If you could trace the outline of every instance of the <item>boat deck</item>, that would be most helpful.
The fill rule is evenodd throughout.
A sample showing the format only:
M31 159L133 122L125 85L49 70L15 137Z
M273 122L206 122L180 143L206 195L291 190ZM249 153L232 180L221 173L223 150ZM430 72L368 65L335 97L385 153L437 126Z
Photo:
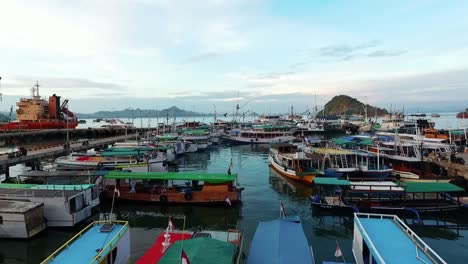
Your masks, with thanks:
M426 252L423 251L413 238L400 227L393 219L385 218L381 219L371 218L357 218L364 230L360 230L362 234L365 232L371 241L367 241L364 237L368 245L373 244L377 252L383 259L387 263L396 263L400 264L413 263L433 263L433 262ZM369 248L375 257L375 254L372 248ZM418 257L424 261L425 262L421 262Z
M118 243L120 237L119 234L123 235L129 227L127 225L119 224L115 224L113 228L110 232L100 232L100 229L104 224L97 224L90 228L80 236L74 240L54 258L49 263L91 263L98 255L103 248L104 250L100 256L105 256L112 248L112 246Z

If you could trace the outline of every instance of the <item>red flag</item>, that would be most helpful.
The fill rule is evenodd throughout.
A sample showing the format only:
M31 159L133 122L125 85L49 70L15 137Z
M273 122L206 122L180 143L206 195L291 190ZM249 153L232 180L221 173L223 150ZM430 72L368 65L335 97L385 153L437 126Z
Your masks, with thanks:
M169 230L172 232L175 227L172 221L171 217L170 216L168 222Z
M287 216L285 208L281 200L280 205L280 209L284 217L286 217Z
M342 256L342 253L339 245L337 242L335 253L335 257L337 258Z
M190 264L190 262L184 250L182 250L181 257L181 264Z
M225 200L226 202L229 206L233 206L232 205L230 200L227 196Z

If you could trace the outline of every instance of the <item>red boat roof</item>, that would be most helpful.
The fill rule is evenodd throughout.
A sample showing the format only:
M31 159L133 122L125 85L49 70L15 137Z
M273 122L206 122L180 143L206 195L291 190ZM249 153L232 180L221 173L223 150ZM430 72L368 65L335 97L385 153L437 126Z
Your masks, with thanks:
M139 259L137 260L136 264L150 264L158 263L158 262L162 257L164 255L162 242L163 243L165 239L164 236L165 232L163 232L163 233L159 235L152 247ZM166 250L170 248L176 241L183 240L191 239L192 235L192 232L188 232L177 231L173 232L170 232L170 240L171 244Z

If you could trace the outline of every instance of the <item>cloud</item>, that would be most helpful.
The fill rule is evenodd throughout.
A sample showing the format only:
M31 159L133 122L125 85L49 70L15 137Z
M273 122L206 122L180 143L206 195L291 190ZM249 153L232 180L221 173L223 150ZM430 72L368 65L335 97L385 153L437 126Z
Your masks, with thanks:
M197 63L215 59L220 56L220 54L215 52L204 52L206 53L201 53L190 57L185 60L184 63Z
M390 57L399 56L407 52L403 50L377 50L372 52L371 52L366 55L369 57Z
M333 45L325 46L319 49L319 56L337 58L341 60L348 60L353 58L358 55L358 51L366 50L377 47L381 42L377 40L373 40L355 45L345 44L337 44Z
M94 89L112 91L124 91L128 88L119 84L107 82L103 82L95 81L83 78L58 78L48 77L26 76L14 76L6 82L4 82L4 87L8 89L9 88L19 88L32 87L38 80L40 86L49 89L78 89L76 90L78 93L79 89Z

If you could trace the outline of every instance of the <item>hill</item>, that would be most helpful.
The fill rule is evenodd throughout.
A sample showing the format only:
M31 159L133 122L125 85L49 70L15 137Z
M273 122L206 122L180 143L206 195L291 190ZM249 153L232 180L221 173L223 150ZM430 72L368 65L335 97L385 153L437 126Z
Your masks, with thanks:
M364 104L356 99L346 95L339 95L332 98L325 106L323 110L318 113L321 115L345 115L360 114L365 115L364 106L367 106L367 113L369 117L373 116L377 113L378 117L389 113L384 109L368 105L369 104Z
M82 119L91 118L128 118L135 117L133 118L146 117L158 117L164 118L168 115L170 118L177 117L184 117L203 116L206 114L190 111L186 111L179 108L175 106L169 107L171 108L160 110L138 109L132 109L128 108L123 110L113 111L100 111L93 113L88 114L80 113L75 114L78 118Z

